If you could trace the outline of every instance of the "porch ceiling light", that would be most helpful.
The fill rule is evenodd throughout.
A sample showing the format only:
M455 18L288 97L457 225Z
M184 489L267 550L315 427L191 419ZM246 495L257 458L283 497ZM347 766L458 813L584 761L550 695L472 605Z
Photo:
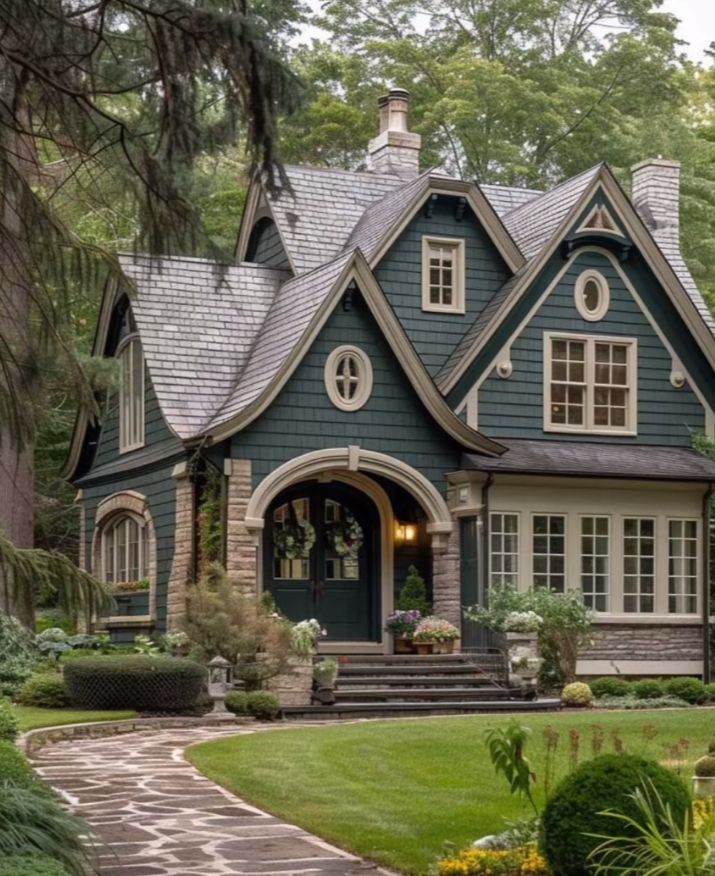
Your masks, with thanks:
M404 523L396 522L395 527L395 541L398 543L414 543L417 538L417 525L412 523Z

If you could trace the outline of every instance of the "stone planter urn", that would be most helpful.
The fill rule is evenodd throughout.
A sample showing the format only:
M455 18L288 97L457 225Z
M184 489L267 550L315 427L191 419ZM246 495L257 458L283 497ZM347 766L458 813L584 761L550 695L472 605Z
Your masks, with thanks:
M699 776L695 775L692 779L693 785L693 798L709 798L715 796L715 776Z
M268 680L267 688L277 696L281 707L290 706L307 706L311 704L313 683L313 658L303 658L291 657L287 671Z
M543 662L538 653L538 632L506 632L506 637L509 668L509 683L514 686L518 686L526 690L531 689L535 690L539 671Z

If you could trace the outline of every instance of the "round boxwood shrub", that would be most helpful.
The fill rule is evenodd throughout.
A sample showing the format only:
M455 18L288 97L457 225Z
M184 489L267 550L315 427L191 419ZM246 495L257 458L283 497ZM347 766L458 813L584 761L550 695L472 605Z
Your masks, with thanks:
M623 697L628 696L631 692L631 686L629 682L617 676L598 678L590 682L589 685L595 698L608 697Z
M32 676L25 681L20 693L19 700L24 705L45 708L62 708L68 706L70 701L67 693L62 675L57 673L53 674L45 673Z
M258 720L264 720L271 721L276 719L280 713L280 705L276 696L270 692L262 691L256 691L246 694L246 707L248 714Z
M662 681L655 679L643 679L632 683L632 693L639 699L657 699L665 695L665 687Z
M7 740L0 740L0 786L6 781L24 787L34 787L37 782L35 775L27 760L17 747L11 742Z
M706 698L706 702L710 703L715 702L715 683L709 683L704 685L705 689Z
M698 777L715 777L715 756L709 754L696 761L694 765L694 775Z
M41 855L9 855L0 859L0 876L69 876L69 872L62 864L47 856Z
M702 703L706 700L707 696L704 683L697 679L689 677L680 677L676 678L672 678L665 682L665 690L667 694L678 697L690 704L694 705Z
M637 820L642 816L631 795L645 783L651 783L665 804L669 804L675 823L682 824L690 808L690 798L687 788L680 778L656 762L635 755L610 754L598 757L583 764L559 784L544 810L541 828L541 847L554 876L583 876L590 871L589 854L603 841L587 834L613 835L614 828L625 835L628 826L600 813L607 811L619 812Z
M231 712L237 715L247 715L248 713L247 704L248 694L242 691L231 691L226 696L225 704L227 709Z
M192 708L202 688L206 675L206 669L200 664L181 658L141 655L122 656L106 655L69 662L63 667L65 684L72 703L80 708L99 709L134 709L148 711L184 711Z
M591 705L593 699L593 695L589 685L582 682L572 682L563 688L561 696L562 701L566 706L585 707Z

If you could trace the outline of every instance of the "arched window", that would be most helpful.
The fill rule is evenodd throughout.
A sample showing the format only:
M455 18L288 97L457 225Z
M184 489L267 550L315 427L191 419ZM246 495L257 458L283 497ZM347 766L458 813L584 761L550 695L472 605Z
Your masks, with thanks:
M119 418L119 435L120 453L144 446L144 365L141 344L137 336L132 336L120 345L117 354L120 365Z
M134 514L125 513L112 517L103 527L101 535L101 563L103 581L110 584L139 581L149 578L149 529L144 519Z

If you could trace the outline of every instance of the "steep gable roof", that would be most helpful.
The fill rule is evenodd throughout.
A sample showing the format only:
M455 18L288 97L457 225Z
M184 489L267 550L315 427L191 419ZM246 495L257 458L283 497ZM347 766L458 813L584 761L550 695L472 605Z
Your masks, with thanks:
M507 186L492 184L480 184L480 188L500 217L543 194L543 191L520 187Z

